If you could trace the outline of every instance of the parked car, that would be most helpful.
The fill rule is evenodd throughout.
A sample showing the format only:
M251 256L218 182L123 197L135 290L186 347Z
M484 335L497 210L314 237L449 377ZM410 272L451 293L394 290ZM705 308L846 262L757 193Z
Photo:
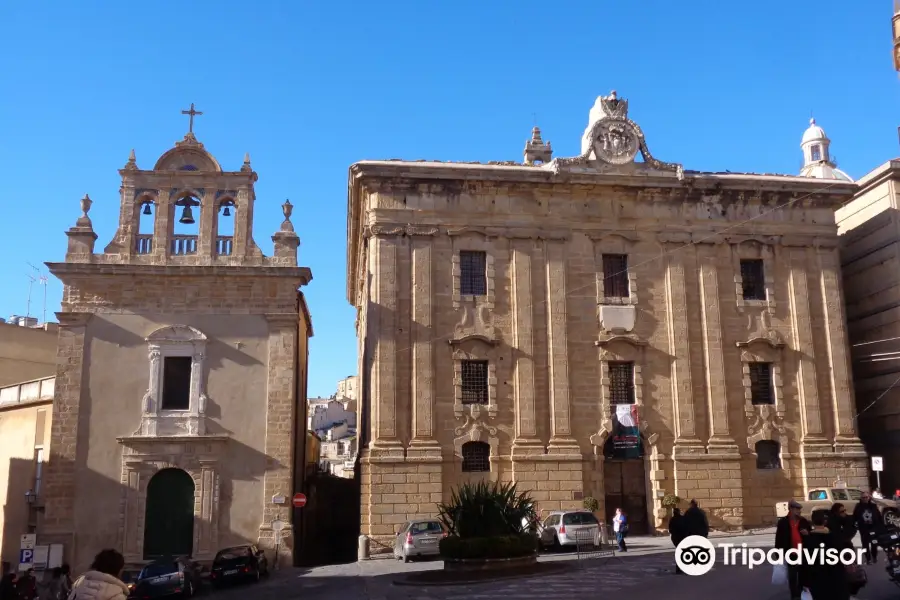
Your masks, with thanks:
M542 547L551 547L558 549L565 547L576 547L578 540L591 540L595 546L600 544L600 527L599 522L593 513L585 510L577 511L554 511L549 513L540 528L539 534Z
M130 598L145 600L175 596L192 597L202 589L201 566L187 557L180 557L169 559L160 559L145 566L140 572L134 582Z
M136 582L138 577L140 573L140 570L126 568L122 573L119 579L128 586L129 593L133 592L136 586Z
M824 509L830 509L835 502L843 503L848 512L852 513L861 496L862 492L860 489L835 487L837 488L821 488L810 490L808 494L808 500L798 502L801 504L801 514L808 519L815 510ZM900 506L895 500L881 499L872 499L882 514L886 525L896 528L900 528ZM788 515L788 501L776 503L776 516L780 518Z
M263 576L269 575L269 567L266 555L255 545L250 544L231 547L219 551L214 559L210 575L213 586L218 587L231 582L242 580L250 580L258 582Z
M401 526L396 536L393 549L393 553L396 558L408 563L412 557L440 555L439 545L440 541L446 534L440 522L436 520L415 520L407 522Z

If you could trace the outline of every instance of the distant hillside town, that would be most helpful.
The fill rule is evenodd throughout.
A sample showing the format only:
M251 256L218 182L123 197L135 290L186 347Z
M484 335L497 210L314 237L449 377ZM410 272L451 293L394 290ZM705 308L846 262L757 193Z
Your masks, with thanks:
M357 404L358 376L350 376L338 382L336 393L328 398L317 397L308 399L308 428L320 441L319 470L335 476L352 479L354 475L354 466L358 450L357 441Z

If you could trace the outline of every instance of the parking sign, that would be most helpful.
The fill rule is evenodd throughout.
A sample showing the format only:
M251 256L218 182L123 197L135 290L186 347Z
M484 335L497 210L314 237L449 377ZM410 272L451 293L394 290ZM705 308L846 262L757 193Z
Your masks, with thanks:
M19 570L21 571L29 569L27 568L32 568L34 557L34 549L20 549Z
M871 459L872 466L872 470L876 472L883 472L883 457L877 456L872 456Z

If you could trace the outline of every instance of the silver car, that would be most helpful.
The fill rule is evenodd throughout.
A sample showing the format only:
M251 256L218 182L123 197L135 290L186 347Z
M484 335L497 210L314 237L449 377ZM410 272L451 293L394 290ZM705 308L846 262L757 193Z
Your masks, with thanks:
M600 545L600 527L597 519L592 512L581 510L583 511L554 511L549 514L541 526L540 539L542 547L552 547L556 549L568 546L572 547L576 546L579 539L583 542L587 539L593 541L594 545Z
M393 551L394 557L408 563L411 557L426 556L435 556L439 554L439 544L445 533L440 522L436 520L416 520L407 522L401 526L395 539Z

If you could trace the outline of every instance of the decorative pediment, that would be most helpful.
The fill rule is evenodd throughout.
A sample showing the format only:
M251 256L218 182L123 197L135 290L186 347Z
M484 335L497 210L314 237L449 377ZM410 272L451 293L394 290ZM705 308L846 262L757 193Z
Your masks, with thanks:
M630 345L637 349L641 349L648 345L646 341L633 334L609 334L607 335L603 335L595 342L595 346L603 348L607 347L612 344L619 342L625 343Z
M207 336L195 328L185 325L173 325L158 329L149 335L145 340L150 343L164 344L179 343L206 342Z
M786 344L780 333L774 330L770 330L768 331L754 334L746 341L740 342L736 342L737 348L745 349L757 344L765 345L776 350L783 348Z
M449 339L449 344L452 346L458 346L467 342L474 341L480 342L492 347L499 344L498 340L479 334L470 334L460 338Z

